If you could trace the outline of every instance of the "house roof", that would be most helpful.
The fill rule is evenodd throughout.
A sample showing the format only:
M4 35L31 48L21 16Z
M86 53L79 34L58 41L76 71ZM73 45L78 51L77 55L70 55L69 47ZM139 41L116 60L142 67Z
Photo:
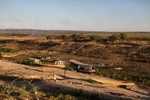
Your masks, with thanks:
M86 66L90 64L86 64L75 60L69 60L69 62L76 63L74 64Z

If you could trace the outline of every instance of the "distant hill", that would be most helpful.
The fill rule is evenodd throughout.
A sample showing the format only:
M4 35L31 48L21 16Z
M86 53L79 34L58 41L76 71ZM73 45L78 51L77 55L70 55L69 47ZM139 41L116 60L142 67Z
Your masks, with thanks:
M87 33L91 34L94 33L99 34L104 33L102 34L107 33L105 34L109 33L113 34L114 33L150 33L150 32L109 32L95 31L82 31L68 30L45 30L31 29L0 29L0 34L15 34L13 33L21 34L28 34L32 36L39 36L43 35L58 34L72 34L81 33L85 33L89 34Z
M60 34L69 33L67 34L72 33L78 33L81 31L75 31L61 30L45 30L31 29L0 29L0 34L11 34L16 33L20 34L18 33L23 34L28 34L38 36L44 35L55 34Z

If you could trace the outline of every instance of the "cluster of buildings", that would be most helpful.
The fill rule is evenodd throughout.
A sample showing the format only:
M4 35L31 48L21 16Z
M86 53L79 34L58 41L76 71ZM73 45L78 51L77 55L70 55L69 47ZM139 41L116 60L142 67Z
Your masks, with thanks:
M57 57L47 57L45 58L38 59L36 58L30 58L30 60L34 60L34 63L37 64L46 66L59 67L64 68L65 66L65 61L60 60L60 59L55 58ZM82 72L95 72L95 66L88 64L83 63L76 60L69 60L68 65L72 67L76 70Z
M45 58L29 58L29 59L34 61L34 63L39 65L53 67L57 67L64 68L65 66L65 61L60 60L54 57L47 57Z

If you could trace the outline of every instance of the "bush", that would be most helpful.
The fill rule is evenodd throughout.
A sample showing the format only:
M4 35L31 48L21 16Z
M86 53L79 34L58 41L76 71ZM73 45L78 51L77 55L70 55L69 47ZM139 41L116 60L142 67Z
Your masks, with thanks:
M120 35L111 35L109 38L109 39L111 42L115 42L116 40L120 40Z
M124 40L128 39L128 38L127 34L121 33L120 35L120 39Z
M86 40L86 36L84 34L80 33L81 34L73 34L69 37L71 37L72 41L79 42L85 42Z
M91 35L90 37L90 41L97 41L100 37L97 35Z
M21 63L23 64L30 65L34 65L34 61L29 59L25 59L24 61L23 59Z

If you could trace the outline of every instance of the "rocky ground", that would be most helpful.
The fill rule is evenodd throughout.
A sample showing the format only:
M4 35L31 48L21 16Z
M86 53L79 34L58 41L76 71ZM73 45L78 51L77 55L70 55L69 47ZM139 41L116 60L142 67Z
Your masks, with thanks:
M5 73L5 75L8 75L26 78L40 78L42 77L45 81L45 83L41 84L40 84L43 88L58 87L63 90L69 90L80 89L84 91L86 93L96 93L104 97L105 98L113 100L121 99L144 100L149 100L150 98L150 94L148 91L138 88L136 85L131 87L131 89L125 89L117 87L113 85L107 84L91 83L86 80L91 77L97 77L102 79L106 79L108 78L98 76L91 74L86 74L73 71L66 71L66 74L65 71L62 69L54 68L44 67L44 72L41 72L41 67L36 67L24 65L14 63L6 61L7 60L0 60L0 68L1 72ZM58 81L54 82L53 77L56 73L57 77ZM65 78L64 76L65 73Z

